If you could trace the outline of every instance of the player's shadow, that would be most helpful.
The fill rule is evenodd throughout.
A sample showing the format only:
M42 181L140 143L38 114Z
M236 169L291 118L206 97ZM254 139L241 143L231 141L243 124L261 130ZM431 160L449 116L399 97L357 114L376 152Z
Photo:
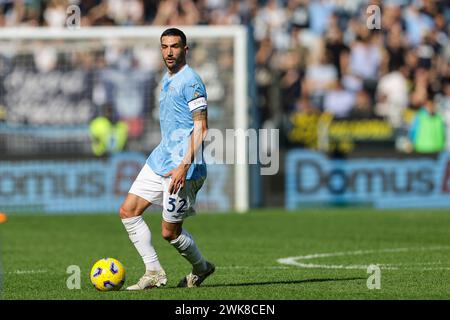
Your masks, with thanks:
M262 285L285 284L293 284L312 283L329 282L348 281L361 280L365 280L368 278L360 277L349 277L345 278L322 278L318 279L312 278L314 279L291 280L275 281L253 282L234 283L224 284L210 284L212 285L205 284L201 287L218 287L241 286L255 286Z

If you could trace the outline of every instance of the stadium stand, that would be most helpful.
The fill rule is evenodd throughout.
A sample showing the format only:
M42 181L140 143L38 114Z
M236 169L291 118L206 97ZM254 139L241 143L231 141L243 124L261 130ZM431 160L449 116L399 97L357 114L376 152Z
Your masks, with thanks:
M224 25L239 24L252 26L255 48L257 95L257 103L261 116L262 126L273 124L284 129L288 142L303 144L302 140L289 138L292 125L290 118L294 113L331 113L335 118L352 119L386 119L398 134L408 130L414 114L424 103L427 94L431 94L438 109L449 124L450 116L450 46L448 41L450 14L450 4L446 1L409 1L405 0L371 1L358 0L322 1L303 0L233 1L215 0L193 1L165 0L161 1L129 0L95 0L77 1L55 0L50 1L30 0L19 1L3 0L0 4L0 26L48 26L58 28L65 27L66 9L69 4L77 4L81 10L81 26L180 25ZM365 22L368 16L366 9L371 3L381 7L381 29L369 30ZM42 65L53 56L49 53L41 53ZM397 144L398 150L407 151L402 145ZM5 115L4 105L0 112L0 118ZM136 75L136 81L146 81ZM227 63L225 58L218 62Z

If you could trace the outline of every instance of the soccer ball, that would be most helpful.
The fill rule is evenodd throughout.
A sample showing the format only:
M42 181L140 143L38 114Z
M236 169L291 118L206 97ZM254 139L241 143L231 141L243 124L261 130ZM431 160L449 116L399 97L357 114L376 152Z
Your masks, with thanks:
M121 263L117 260L113 258L104 258L97 261L93 266L90 273L90 278L91 282L97 290L102 291L112 291L119 290L123 285L125 281L125 269Z

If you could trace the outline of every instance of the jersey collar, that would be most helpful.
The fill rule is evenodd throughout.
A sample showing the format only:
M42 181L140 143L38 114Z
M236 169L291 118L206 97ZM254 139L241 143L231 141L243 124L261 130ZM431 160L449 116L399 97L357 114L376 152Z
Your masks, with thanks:
M180 74L186 69L187 69L188 65L187 62L178 72L172 75L169 74L169 72L167 72L167 79L169 80L173 80L176 76Z

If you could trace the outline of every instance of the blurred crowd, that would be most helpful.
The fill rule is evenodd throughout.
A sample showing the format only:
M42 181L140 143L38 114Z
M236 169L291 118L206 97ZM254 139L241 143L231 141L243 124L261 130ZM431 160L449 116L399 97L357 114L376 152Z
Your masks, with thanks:
M257 86L257 101L263 124L273 123L279 126L291 112L319 113L326 111L338 118L386 118L396 129L410 124L412 120L407 111L416 111L430 101L450 125L450 2L445 0L395 0L377 1L355 0L250 0L242 1L210 0L74 0L0 0L0 26L17 26L21 25L63 27L66 22L66 8L73 3L81 8L81 26L170 25L224 25L241 24L251 28L255 46L255 78Z

